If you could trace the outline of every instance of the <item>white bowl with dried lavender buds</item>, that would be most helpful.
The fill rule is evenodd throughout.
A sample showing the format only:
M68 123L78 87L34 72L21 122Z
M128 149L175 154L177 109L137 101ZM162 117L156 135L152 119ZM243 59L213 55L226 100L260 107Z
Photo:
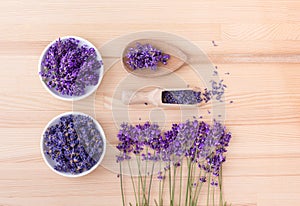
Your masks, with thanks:
M46 126L42 134L40 143L41 151L44 160L51 170L60 175L67 177L80 177L89 174L99 166L103 159L106 151L106 140L104 132L100 124L92 117L83 113L77 112L67 112L54 117Z
M40 57L38 67L39 77L45 89L56 98L68 101L74 101L82 99L92 94L99 86L103 76L104 71L102 57L94 45L88 41L80 37L74 36L64 36L53 41L44 49Z

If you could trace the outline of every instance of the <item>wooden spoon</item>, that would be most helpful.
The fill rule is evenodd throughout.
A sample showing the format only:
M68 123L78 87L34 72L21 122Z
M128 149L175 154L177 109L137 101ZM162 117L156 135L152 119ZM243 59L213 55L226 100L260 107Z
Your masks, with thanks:
M198 103L190 104L178 104L164 103L162 97L163 99L163 92L168 91L168 92L173 91L188 91L186 90L201 92L201 90L202 89L194 87L196 88L168 89L156 88L149 91L123 91L122 94L122 100L123 104L127 105L142 104L149 104L157 106L182 106L184 105L189 106L193 106L202 104L202 102Z
M122 56L122 61L123 65L127 72L128 72L140 77L156 77L166 75L177 70L178 69L186 62L187 58L187 57L181 50L174 46L168 43L163 42L163 41L151 39L141 39L130 42L123 51ZM159 63L157 68L156 70L152 70L149 68L145 68L133 70L127 63L128 59L126 56L129 50L129 48L133 48L136 47L137 43L144 44L149 44L165 53L170 55L170 57L166 65Z

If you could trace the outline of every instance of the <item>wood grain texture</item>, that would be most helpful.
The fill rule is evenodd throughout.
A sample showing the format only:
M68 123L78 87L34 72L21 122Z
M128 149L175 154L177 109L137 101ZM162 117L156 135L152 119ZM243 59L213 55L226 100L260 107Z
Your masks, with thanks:
M143 2L130 0L126 1L117 0L103 1L94 0L57 1L50 0L40 1L31 0L25 1L13 0L0 2L0 119L0 206L65 205L104 206L121 205L119 184L114 168L113 152L109 152L101 166L88 176L76 179L67 179L54 174L43 161L40 153L39 142L43 128L51 118L74 107L71 102L65 102L55 99L44 90L37 75L37 65L40 53L48 43L59 36L70 35L81 36L89 40L99 48L107 42L121 35L139 31L156 30L174 33L187 39L199 46L219 69L219 73L228 86L226 100L235 102L226 106L226 123L232 132L233 136L224 170L224 194L226 200L236 206L300 206L300 40L300 2L296 0L243 0L213 1L209 0L165 1L152 0ZM126 73L118 62L105 75L103 81L94 96L96 118L103 125L111 150L117 141L115 137L117 130L112 113L111 100L115 87ZM152 106L142 105L128 108L129 117L134 121L151 119ZM164 112L166 125L180 117L180 111L167 108ZM187 67L177 71L191 85L196 84L195 76ZM207 109L211 107L207 105L198 110L208 119ZM132 191L126 190L127 194L132 197ZM213 46L212 39L219 46Z

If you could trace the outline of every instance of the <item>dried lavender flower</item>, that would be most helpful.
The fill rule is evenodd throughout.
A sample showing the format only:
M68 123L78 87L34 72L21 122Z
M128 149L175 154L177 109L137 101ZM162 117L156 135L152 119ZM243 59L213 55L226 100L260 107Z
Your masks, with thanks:
M71 114L61 117L59 120L59 122L51 126L45 131L44 136L44 153L48 156L55 161L54 169L61 172L74 174L78 174L88 170L92 168L99 160L102 155L104 143L99 131L91 118L87 116L81 115L75 115Z
M163 103L172 104L197 104L201 102L202 102L201 92L200 91L188 90L173 90L168 91L163 91L162 94L162 101Z

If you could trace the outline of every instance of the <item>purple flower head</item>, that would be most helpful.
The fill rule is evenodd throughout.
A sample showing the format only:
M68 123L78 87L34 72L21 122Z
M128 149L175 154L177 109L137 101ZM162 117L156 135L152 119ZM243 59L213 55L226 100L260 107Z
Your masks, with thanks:
M163 139L164 141L164 150L161 151L162 160L165 161L173 162L174 166L178 164L184 156L188 156L191 152L190 149L197 135L198 134L194 131L197 131L198 127L198 120L190 121L189 120L184 123L174 124L172 125L172 129L164 133L165 138Z
M200 177L199 181L203 183L207 182L206 181L206 177L205 176L201 176L203 177Z
M119 131L118 135L119 143L116 147L120 152L120 155L117 156L117 162L122 161L126 159L130 159L130 153L134 151L136 154L142 150L138 142L138 135L135 127L132 126L127 123L123 123L122 125L121 123L121 128Z
M210 184L213 186L217 187L218 186L218 182L216 180L212 180Z
M150 160L154 161L159 158L153 153L160 151L161 147L160 140L162 139L161 132L158 125L154 123L152 124L147 122L143 125L136 125L134 126L127 123L122 124L118 134L119 143L116 148L121 152L117 157L117 162L122 161L130 158L130 154L141 155L143 160ZM143 153L145 147L149 147L153 152Z

